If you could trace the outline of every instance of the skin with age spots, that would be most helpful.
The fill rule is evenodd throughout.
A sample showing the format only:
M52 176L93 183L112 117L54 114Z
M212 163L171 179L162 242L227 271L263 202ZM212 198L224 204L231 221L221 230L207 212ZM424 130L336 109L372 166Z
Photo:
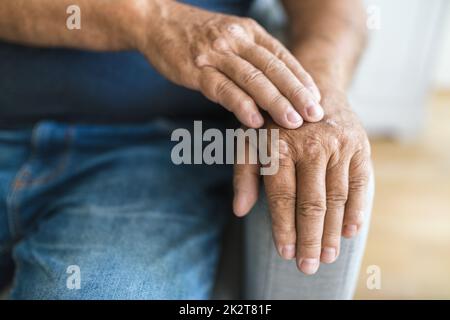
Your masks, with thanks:
M334 127L337 127L337 124L334 120L330 119L326 119L325 122L327 124Z
M250 19L209 12L180 3L170 1L167 5L171 14L161 19L157 27L161 36L145 38L148 34L143 36L141 51L147 54L149 60L155 68L172 81L189 88L200 91L209 99L220 104L235 114L242 124L254 128L261 127L264 121L260 109L269 113L274 121L283 127L292 129L301 126L304 121L319 121L323 116L323 111L320 105L320 93L313 79L287 49L277 40L270 35L257 23Z
M301 130L287 130L268 120L265 126L270 129L279 128L280 142L279 170L274 176L264 176L265 188L271 214L274 241L280 255L286 259L296 258L299 269L308 274L314 274L319 267L319 262L332 263L338 258L340 247L340 236L351 237L357 233L363 222L362 212L364 210L370 172L370 146L365 132L354 113L350 109L344 95L338 96L335 91L324 90L323 104L327 111L324 120L315 124L304 124ZM253 175L253 184L249 182L250 172L257 172L258 165L235 165L235 184L242 180L239 176L247 176L246 193L256 200L258 191L257 175Z
M265 126L269 128L279 128L280 138L289 146L285 157L280 157L279 170L276 175L263 177L272 218L274 242L281 257L288 259L296 258L298 269L307 274L314 274L322 263L332 263L339 257L341 235L350 238L357 234L362 225L370 167L370 147L364 130L349 105L345 94L358 60L363 50L366 37L366 19L363 2L359 0L283 0L290 23L290 40L292 52L313 77L322 95L321 104L325 112L323 120L317 123L304 123L302 127L292 130L278 127L273 121L267 120ZM259 187L258 165L235 165L234 185L235 195L233 202L234 213L238 216L245 216L257 200Z

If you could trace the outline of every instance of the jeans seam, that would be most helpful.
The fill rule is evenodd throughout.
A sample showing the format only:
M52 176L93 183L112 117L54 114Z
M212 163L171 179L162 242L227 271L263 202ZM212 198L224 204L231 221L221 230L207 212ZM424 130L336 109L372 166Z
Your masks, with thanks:
M22 232L22 228L20 220L20 208L19 204L18 197L19 192L29 185L24 177L30 176L31 174L30 164L36 156L36 150L33 146L36 139L37 132L36 127L31 134L30 149L30 153L27 159L22 166L18 170L16 175L12 181L10 187L10 192L7 197L7 206L8 226L13 240L15 241L20 237Z
M7 206L8 226L10 232L13 239L15 240L20 237L21 231L21 224L19 220L20 213L20 209L19 204L17 200L19 191L20 191L24 188L26 184L23 180L23 177L29 175L29 170L28 163L25 163L19 170L16 175L11 184L10 190L11 190L7 197L7 201L6 202Z
M56 168L43 177L36 179L32 179L28 182L25 182L26 186L36 186L43 185L49 182L59 176L66 168L70 158L70 149L73 139L74 133L74 129L71 125L67 130L64 137L65 145L63 153L63 158L58 164ZM30 160L37 156L35 154Z
M13 239L16 240L20 237L22 232L23 232L20 219L20 204L17 198L20 191L22 191L28 187L37 186L45 184L57 177L64 171L70 158L70 147L73 140L74 132L73 126L70 126L67 130L64 137L65 145L63 153L63 158L57 167L44 177L34 180L31 177L28 181L27 177L31 176L31 164L34 159L37 158L37 147L32 147L29 157L18 171L10 186L10 192L7 197L7 205L8 227L10 233ZM36 128L32 134L32 145L36 146L37 132Z

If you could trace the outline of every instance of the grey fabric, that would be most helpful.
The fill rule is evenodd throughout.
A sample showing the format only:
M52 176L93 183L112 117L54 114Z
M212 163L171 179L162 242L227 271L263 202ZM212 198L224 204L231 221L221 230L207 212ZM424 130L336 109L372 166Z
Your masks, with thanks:
M352 299L357 281L370 223L370 219L374 189L374 181L372 177L368 198L364 226L358 236L350 240L342 239L341 251L337 261L332 264L321 264L318 272L312 276L307 276L298 271L294 260L287 261L280 258L273 243L272 239L270 215L268 211L266 198L261 199L246 219L245 224L244 277L245 281L244 298L251 299L291 299L295 300L314 299Z

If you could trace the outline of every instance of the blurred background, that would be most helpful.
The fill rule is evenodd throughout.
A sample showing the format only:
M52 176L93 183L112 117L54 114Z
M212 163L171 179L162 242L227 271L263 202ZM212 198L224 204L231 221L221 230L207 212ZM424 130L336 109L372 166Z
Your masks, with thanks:
M450 299L450 2L446 0L366 0L370 42L351 89L350 98L356 111L360 116L371 138L376 179L376 194L368 244L361 270L359 283L356 295L356 299ZM260 0L254 10L255 17L274 33L282 35L284 17L277 0ZM371 266L379 266L381 278L381 288L369 290L367 283Z
M371 42L352 89L352 100L368 130L371 137L376 178L376 194L369 241L361 272L356 298L365 299L450 299L450 10L449 1L443 0L419 1L388 0L384 1L367 1L369 14L379 13L380 21L379 29L371 29ZM381 271L381 290L371 290L367 288L367 268L371 265L378 265Z

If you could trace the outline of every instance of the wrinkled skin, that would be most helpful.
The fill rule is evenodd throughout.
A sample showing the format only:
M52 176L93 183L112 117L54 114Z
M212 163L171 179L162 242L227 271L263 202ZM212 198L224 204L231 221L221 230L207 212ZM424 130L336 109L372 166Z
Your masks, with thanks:
M175 2L166 2L157 24L152 20L151 35L147 32L142 35L140 49L156 69L171 81L186 87L200 91L209 99L219 103L234 114L246 126L256 128L262 126L264 121L258 107L267 111L275 122L286 128L299 128L304 120L312 122L320 120L323 116L323 110L319 104L320 93L312 78L286 48L269 34L257 23L251 19L210 12ZM166 15L163 10L169 10Z
M362 226L366 195L368 187L370 171L370 147L366 134L359 121L348 105L345 95L336 90L324 91L322 103L326 111L324 119L318 123L306 123L300 128L293 130L285 129L268 120L265 126L270 129L278 128L280 140L280 167L277 173L271 176L264 176L264 183L272 219L273 235L275 244L281 256L286 259L296 258L299 269L307 274L314 274L318 269L320 262L331 263L335 261L339 254L341 235L348 238L355 236ZM234 210L237 215L245 215L254 204L258 196L258 181L259 169L257 165L235 165L235 190Z
M244 126L252 128L278 128L280 132L280 145L283 152L278 173L272 176L265 176L264 181L272 217L274 241L281 256L287 259L296 258L299 269L307 274L315 274L321 262L331 263L338 257L341 236L354 237L362 226L365 196L369 178L370 149L366 135L357 118L351 110L343 92L333 87L320 87L320 92L315 82L291 53L253 20L211 12L170 1L164 3L157 15L152 9L154 19L146 19L150 25L143 30L138 47L160 73L173 82L201 92L209 99L220 104L235 114ZM237 215L242 216L248 212L257 199L259 171L256 165L236 165L234 210ZM310 47L316 52L329 52L330 42L321 38L320 46ZM335 51L346 58L347 51ZM349 72L351 63L345 69Z

